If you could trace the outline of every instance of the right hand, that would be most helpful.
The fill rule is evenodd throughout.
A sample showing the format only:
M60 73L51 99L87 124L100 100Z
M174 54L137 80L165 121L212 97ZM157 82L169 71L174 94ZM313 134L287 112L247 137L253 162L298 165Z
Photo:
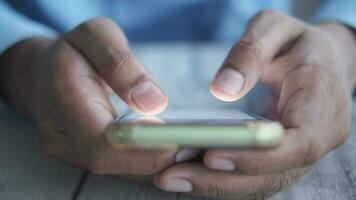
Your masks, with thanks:
M113 22L104 18L97 18L80 25L70 32L65 34L56 40L45 38L32 38L20 43L9 50L0 58L3 69L2 76L6 77L1 86L5 95L16 107L28 111L30 115L34 117L41 135L44 148L49 155L85 168L95 173L106 174L148 175L157 173L177 161L181 161L191 158L194 152L190 150L181 150L179 154L176 146L153 150L144 150L136 148L116 148L108 142L105 136L105 130L118 114L110 100L113 91L130 106L137 111L151 114L161 112L167 106L167 97L157 82L141 62L137 60L129 48L127 40L122 30Z

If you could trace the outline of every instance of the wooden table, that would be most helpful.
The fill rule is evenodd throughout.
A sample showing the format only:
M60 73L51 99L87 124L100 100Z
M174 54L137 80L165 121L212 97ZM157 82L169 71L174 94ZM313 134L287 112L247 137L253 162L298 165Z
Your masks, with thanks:
M52 199L67 200L74 199L85 200L98 199L102 200L135 199L150 199L154 200L167 199L203 199L189 197L179 194L163 192L148 184L138 183L115 176L100 176L69 167L62 163L48 159L41 149L38 134L32 122L16 113L1 103L0 108L0 199L18 200L23 199L43 200ZM233 106L252 107L244 100L237 104L230 104L222 103L214 99L207 90L210 80L229 49L229 45L218 44L146 44L144 45L134 45L134 49L139 58L148 65L167 91L170 98L170 105L175 107L200 106L229 107ZM273 199L287 199L291 200L308 199L332 200L341 199L356 199L356 129L355 125L349 138L345 144L329 154L316 165L309 173L287 189L277 195ZM189 103L179 100L185 97L189 97ZM356 124L355 117L352 123ZM353 116L356 112L354 108Z

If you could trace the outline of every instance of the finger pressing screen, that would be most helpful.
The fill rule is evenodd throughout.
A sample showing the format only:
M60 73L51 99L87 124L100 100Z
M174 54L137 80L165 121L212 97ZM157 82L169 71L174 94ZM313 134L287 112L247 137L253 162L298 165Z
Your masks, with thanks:
M149 114L153 114L161 112L166 106L168 101L165 94L157 82L143 65L133 54L129 49L127 40L124 33L115 23L108 19L104 18L98 18L82 24L66 35L65 39L83 54L90 63L93 64L98 73L107 83L126 103L137 111Z
M103 174L121 174L144 175L156 173L175 162L175 158L177 153L177 147L171 147L163 149L150 150L134 149L116 149L107 141L105 132L109 124L112 123L116 115L115 111L109 99L110 94L105 89L101 81L102 79L83 56L72 47L61 40L57 45L57 49L55 54L56 66L55 85L53 89L53 95L54 103L58 118L63 123L63 131L67 133L73 149L83 166L96 173Z

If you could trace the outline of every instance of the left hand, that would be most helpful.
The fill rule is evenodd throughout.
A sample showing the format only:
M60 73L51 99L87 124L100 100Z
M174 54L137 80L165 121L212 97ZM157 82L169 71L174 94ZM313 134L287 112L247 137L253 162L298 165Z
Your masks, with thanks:
M216 76L211 86L212 93L219 99L227 101L235 101L249 92L255 85L257 81L261 80L271 86L278 95L275 112L277 119L285 126L286 136L278 147L270 149L210 149L204 154L204 164L185 163L174 165L168 168L155 178L155 184L163 190L177 192L186 192L190 194L227 199L264 199L283 189L295 179L308 171L312 165L330 151L345 141L351 124L352 91L354 87L356 74L355 70L356 44L355 39L350 30L342 25L335 23L331 23L314 26L302 22L296 19L274 11L266 10L256 15L250 22L242 38L234 46Z

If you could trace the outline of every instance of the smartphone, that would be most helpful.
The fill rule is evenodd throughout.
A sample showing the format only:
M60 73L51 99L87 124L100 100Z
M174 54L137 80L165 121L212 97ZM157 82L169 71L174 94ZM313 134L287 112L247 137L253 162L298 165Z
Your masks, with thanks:
M159 148L168 145L177 145L181 147L206 148L213 147L270 147L277 146L281 141L284 135L284 128L279 122L269 121L238 110L208 109L191 109L187 110L177 109L168 109L156 116L144 116L131 110L119 118L107 128L107 137L112 144L123 146L155 147Z

